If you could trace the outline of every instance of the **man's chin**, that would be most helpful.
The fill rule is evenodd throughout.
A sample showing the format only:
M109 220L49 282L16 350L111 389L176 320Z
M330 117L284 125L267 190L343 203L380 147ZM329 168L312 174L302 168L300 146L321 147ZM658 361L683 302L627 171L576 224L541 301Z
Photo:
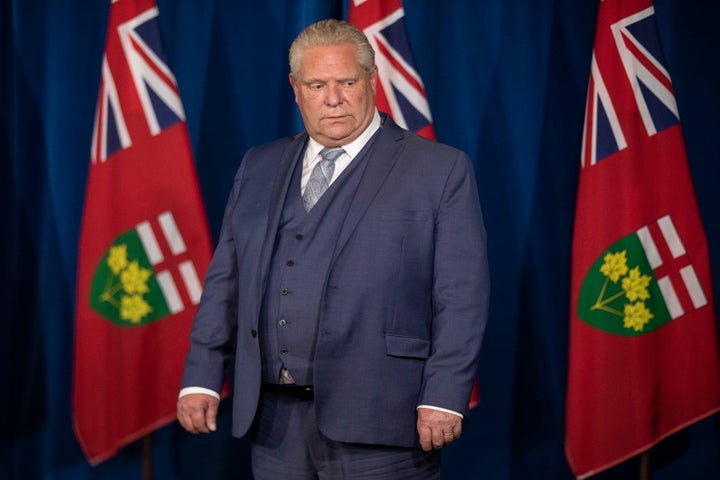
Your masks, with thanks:
M354 125L347 119L337 119L333 120L328 120L322 123L322 132L329 136L336 137L341 137L348 134L354 130Z
M345 127L335 129L331 128L327 128L320 132L319 133L321 137L338 144L346 144L355 139L355 129Z

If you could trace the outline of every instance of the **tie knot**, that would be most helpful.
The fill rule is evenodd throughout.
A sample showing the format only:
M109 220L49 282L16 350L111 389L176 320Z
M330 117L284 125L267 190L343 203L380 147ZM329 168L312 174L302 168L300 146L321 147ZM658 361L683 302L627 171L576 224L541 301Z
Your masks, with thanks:
M345 152L342 147L324 147L320 152L322 159L326 161L333 162L341 155Z

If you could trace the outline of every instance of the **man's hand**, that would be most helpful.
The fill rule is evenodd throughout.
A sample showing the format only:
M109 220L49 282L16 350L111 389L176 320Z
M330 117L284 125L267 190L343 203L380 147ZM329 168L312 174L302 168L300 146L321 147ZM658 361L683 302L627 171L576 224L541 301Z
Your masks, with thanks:
M422 449L427 452L433 449L439 450L461 436L462 428L462 419L457 415L427 408L418 408L418 413L417 428Z
M180 423L187 431L194 434L215 432L216 428L216 422L219 404L219 400L211 395L207 395L202 393L195 393L181 396L177 403L177 416Z

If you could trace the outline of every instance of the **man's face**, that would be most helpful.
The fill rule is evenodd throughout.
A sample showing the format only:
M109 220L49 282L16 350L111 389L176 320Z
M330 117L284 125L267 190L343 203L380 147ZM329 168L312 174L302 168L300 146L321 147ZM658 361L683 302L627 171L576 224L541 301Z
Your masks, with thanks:
M324 146L330 147L346 145L358 137L371 122L375 106L375 90L378 70L374 67L371 72L366 72L358 63L355 45L347 44L309 47L304 52L296 80L290 74L290 80L300 112L309 135Z

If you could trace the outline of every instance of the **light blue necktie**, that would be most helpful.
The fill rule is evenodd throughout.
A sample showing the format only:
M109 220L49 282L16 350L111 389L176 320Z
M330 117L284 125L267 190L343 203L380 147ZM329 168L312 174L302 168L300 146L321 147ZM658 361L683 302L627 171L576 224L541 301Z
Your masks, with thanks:
M312 171L303 196L303 201L306 212L309 212L329 186L330 181L333 177L336 159L345 152L341 147L335 147L331 148L327 147L321 150L320 154L322 158L315 166Z

